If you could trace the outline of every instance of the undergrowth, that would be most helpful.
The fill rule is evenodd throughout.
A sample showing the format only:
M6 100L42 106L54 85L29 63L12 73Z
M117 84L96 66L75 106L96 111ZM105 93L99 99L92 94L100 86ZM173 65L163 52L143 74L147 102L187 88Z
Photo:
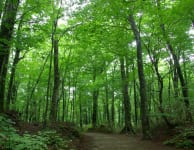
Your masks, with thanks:
M189 127L191 128L181 128L176 130L179 130L179 133L171 139L168 140L163 143L166 145L172 145L178 148L193 149L194 149L194 127Z
M12 126L16 123L11 120L3 116L0 116L0 150L46 150L50 149L55 150L67 150L68 148L68 143L71 141L68 139L63 138L54 130L41 131L34 135L26 133L22 135L20 135L19 136L18 131Z

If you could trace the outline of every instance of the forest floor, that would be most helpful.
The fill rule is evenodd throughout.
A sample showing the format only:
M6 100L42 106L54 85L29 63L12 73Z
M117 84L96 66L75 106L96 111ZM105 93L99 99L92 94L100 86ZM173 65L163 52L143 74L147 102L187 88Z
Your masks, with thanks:
M177 149L163 145L161 141L150 141L140 140L142 139L138 136L133 136L117 134L113 134L95 133L85 133L82 138L81 141L81 146L79 150L177 150Z

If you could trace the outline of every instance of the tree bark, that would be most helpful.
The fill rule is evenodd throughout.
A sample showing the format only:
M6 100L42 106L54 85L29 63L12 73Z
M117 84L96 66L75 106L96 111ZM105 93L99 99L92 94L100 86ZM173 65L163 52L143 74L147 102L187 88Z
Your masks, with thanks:
M93 128L96 128L97 126L98 112L98 101L99 89L98 88L94 88L93 93L93 107L92 120L92 124ZM93 83L95 83L96 79L96 69L94 69L93 76Z
M106 79L105 92L105 110L106 114L105 112L106 118L107 123L108 121L108 126L110 126L110 119L109 106L109 93L108 86L107 73L106 75Z
M47 120L49 105L49 100L51 93L50 95L51 91L50 93L51 85L51 79L52 65L53 50L53 44L52 47L50 51L50 55L48 56L50 56L49 69L48 80L47 84L46 99L45 110L43 115L44 121L43 125L45 128L47 124Z
M15 84L14 86L15 82L14 84L15 80L14 82L15 77L16 67L20 59L19 60L20 51L21 50L17 49L15 55L13 63L11 70L11 73L9 83L7 95L6 110L9 110L10 109L10 105L11 101L14 101L12 100L16 98L12 97L14 96L14 88Z
M133 134L135 133L132 126L131 119L131 106L129 97L128 88L128 78L127 73L128 75L127 70L128 72L127 66L128 68L127 64L125 67L125 63L124 56L120 56L120 66L121 76L122 90L124 105L124 116L125 114L124 123L125 123L124 127L121 132L124 133L133 133Z
M17 96L15 95L14 94L14 87L16 86L15 83L15 74L17 65L19 62L19 61L24 57L20 58L20 53L21 49L17 46L16 45L16 49L13 63L11 68L11 72L8 88L6 106L6 110L9 110L10 104L12 100L13 103L13 99L16 99L17 98L12 96ZM17 30L17 33L19 33L22 27L23 19L23 14L22 17L19 22ZM19 40L19 35L17 34L16 40L17 38L17 43L21 42Z
M64 86L65 80L63 76L61 87L62 85L62 96L63 104L62 108L63 106L62 113L62 121L65 121L65 117L66 103L66 92L64 88Z
M52 123L55 123L57 119L57 104L59 93L59 86L60 78L59 74L58 61L58 40L53 39L54 41L53 40L54 50L54 82L53 93L51 102L51 106L50 119Z
M4 102L5 88L5 84L7 72L8 66L9 58L11 43L12 35L13 33L16 16L19 3L19 0L6 0L5 4L5 8L2 19L0 33L0 112L3 112L4 110Z
M81 128L83 127L83 115L82 102L82 95L80 90L79 95L79 109L80 113L79 111L80 115L80 119L79 123Z
M148 104L147 95L146 82L144 74L143 64L142 51L141 41L140 34L136 25L135 22L134 18L132 14L130 14L128 19L130 24L136 41L137 53L137 57L138 71L138 75L140 84L140 88L141 106L141 115L142 125L143 139L149 139L151 138L150 131L150 126L148 112Z
M135 119L135 125L137 128L138 120L138 101L137 94L136 85L135 72L135 65L133 62L133 69L132 67L133 73L133 78L134 76L133 83L134 97L134 105Z
M93 91L93 109L92 120L92 124L93 128L96 128L97 126L98 112L98 101L99 89L97 89Z

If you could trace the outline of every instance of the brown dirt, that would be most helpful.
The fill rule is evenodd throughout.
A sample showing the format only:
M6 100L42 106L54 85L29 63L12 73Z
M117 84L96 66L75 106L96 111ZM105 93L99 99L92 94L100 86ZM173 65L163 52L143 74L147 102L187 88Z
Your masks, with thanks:
M161 142L145 141L141 140L141 138L137 136L132 136L115 134L111 134L95 133L85 133L81 140L81 148L80 146L79 150L177 150L176 148L164 146Z

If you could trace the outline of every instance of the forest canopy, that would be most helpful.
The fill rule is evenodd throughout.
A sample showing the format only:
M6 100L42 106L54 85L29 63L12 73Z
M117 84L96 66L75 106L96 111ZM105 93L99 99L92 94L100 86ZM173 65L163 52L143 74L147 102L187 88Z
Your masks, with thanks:
M150 129L159 124L164 124L170 128L174 127L178 124L183 124L192 123L193 119L194 101L194 25L194 0L188 0L89 0L0 0L0 112L3 113L13 110L17 111L20 115L21 119L27 122L40 122L46 125L50 123L59 122L71 122L81 127L91 127L95 128L104 125L112 129L120 129L124 132L135 133L137 129L141 128L144 139L149 139L151 135Z

